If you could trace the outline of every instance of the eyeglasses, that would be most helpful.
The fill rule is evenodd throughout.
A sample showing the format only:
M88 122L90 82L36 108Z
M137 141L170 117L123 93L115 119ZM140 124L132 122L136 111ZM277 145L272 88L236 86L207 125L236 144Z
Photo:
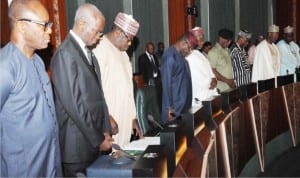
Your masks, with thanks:
M101 39L104 35L104 33L102 32L97 32L97 34Z
M123 35L126 39L127 37L128 42L132 42L133 40L133 38L131 38L127 35L126 34L123 30L122 32Z
M21 19L16 20L19 21L24 21L34 23L40 25L44 27L44 31L46 31L46 30L51 28L53 24L53 22L47 21L49 22L44 22L27 19L23 18Z

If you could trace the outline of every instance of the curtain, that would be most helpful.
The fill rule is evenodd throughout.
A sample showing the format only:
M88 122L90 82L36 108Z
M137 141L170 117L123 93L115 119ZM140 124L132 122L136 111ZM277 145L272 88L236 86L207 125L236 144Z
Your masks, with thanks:
M226 28L233 31L235 34L235 0L209 0L209 19L210 17L209 26L211 39L209 40L214 44L218 36L218 31L223 28Z
M140 27L139 31L137 35L137 44L135 50L134 48L135 54L135 61L136 65L137 63L138 56L142 54L145 50L145 46L147 42L153 42L155 46L156 50L157 48L157 43L160 41L164 41L163 23L162 10L162 0L132 0L133 15L136 20L140 23ZM134 66L136 66L135 71L138 71L137 65Z
M100 11L104 14L106 21L105 30L104 28L104 33L108 32L111 28L112 28L115 17L116 16L118 12L123 12L123 2L120 0L87 0L87 2L91 3L97 6Z
M263 35L266 37L268 26L268 13L267 9L268 1L266 0L252 0L250 1L240 0L240 27L246 29L252 33L252 39L254 39L258 37L258 35Z

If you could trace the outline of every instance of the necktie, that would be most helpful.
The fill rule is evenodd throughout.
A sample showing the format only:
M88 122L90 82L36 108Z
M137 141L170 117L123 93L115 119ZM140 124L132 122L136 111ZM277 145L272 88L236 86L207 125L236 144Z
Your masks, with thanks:
M150 60L152 65L153 71L154 78L155 77L157 77L157 70L158 72L157 67L156 65L155 62L153 55L150 55Z
M93 56L94 58L92 51L87 47L85 47L85 49L87 53L88 61L90 65L94 67Z
M97 75L97 77L100 82L101 79L100 72L100 68L99 68L97 60L92 51L87 47L85 47L86 51L87 51L88 61L90 65L96 73Z

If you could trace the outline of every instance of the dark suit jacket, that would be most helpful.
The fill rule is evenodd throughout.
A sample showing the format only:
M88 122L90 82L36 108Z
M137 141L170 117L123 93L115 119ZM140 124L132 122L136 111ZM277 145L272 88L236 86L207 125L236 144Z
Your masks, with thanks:
M149 59L146 53L142 53L144 54L140 55L138 61L139 71L143 77L145 83L148 84L149 79L153 78L153 69L152 64ZM156 56L154 55L153 55L155 62L158 74L158 78L160 78L160 73L158 64L159 64Z
M60 139L62 158L63 163L72 163L91 162L95 160L99 153L99 145L103 142L104 138L103 132L111 132L110 128L109 115L101 84L98 79L101 81L99 73L99 68L98 64L94 64L98 73L98 78L95 71L88 63L88 61L82 50L71 34L69 34L59 48L58 48L51 61L52 78L54 87L56 110L60 131Z

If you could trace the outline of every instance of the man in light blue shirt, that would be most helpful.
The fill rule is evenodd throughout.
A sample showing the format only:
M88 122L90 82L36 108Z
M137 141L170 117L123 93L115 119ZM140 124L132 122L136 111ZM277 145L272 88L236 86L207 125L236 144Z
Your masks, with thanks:
M0 177L57 177L61 176L61 164L58 135L58 130L52 92L51 83L45 71L45 67L42 60L35 52L35 50L46 48L50 42L51 24L48 13L44 6L38 0L14 0L9 8L9 18L12 31L10 41L0 52L0 138L1 164Z
M279 50L281 54L280 63L280 75L294 74L297 67L299 67L300 63L300 51L299 47L293 40L294 31L293 27L289 26L288 26L284 28L284 34L283 39L278 42L277 45Z

